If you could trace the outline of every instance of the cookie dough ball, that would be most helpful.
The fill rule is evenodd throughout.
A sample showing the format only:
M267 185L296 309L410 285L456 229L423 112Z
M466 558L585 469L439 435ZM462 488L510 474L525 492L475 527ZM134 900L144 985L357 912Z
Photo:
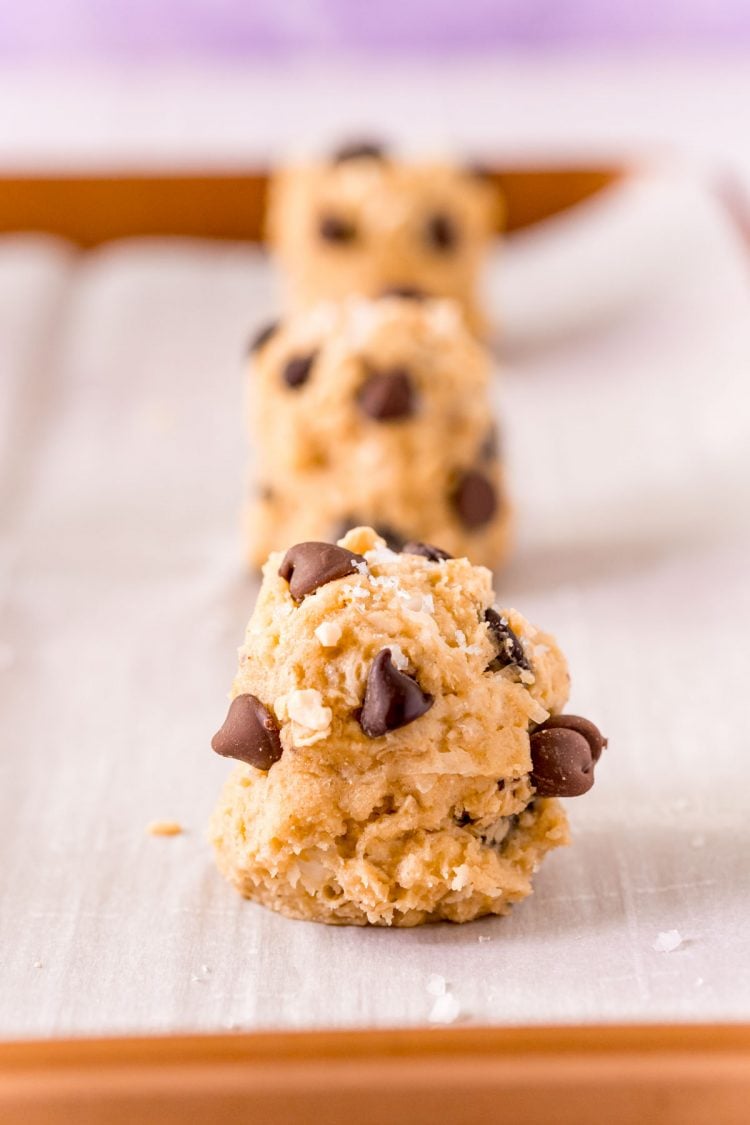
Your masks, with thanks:
M490 241L500 222L502 207L496 188L482 174L447 163L408 163L391 158L377 145L355 145L339 151L328 161L292 166L279 172L271 185L267 227L269 239L282 269L290 309L306 308L323 298L339 300L352 292L373 297L395 288L449 297L459 301L474 332L484 328L477 301L477 289Z
M502 561L509 542L510 512L504 489L488 395L489 357L465 327L456 303L439 300L416 302L395 296L373 301L360 298L320 305L264 332L254 353L249 376L250 404L249 419L259 484L250 499L246 528L250 563L260 566L270 552L304 540L336 540L350 527L368 523L379 529L392 547L414 538L439 543L449 552L492 567Z
M462 922L487 914L502 914L531 892L531 877L546 852L568 842L567 820L557 797L581 794L592 786L594 766L606 742L588 720L560 714L569 693L566 663L553 638L534 629L518 612L495 606L489 571L424 544L410 544L397 554L370 528L349 531L340 544L302 543L269 558L259 599L248 627L226 721L211 743L218 753L238 760L213 816L210 831L220 871L245 895L292 917L341 924L410 926L441 919Z

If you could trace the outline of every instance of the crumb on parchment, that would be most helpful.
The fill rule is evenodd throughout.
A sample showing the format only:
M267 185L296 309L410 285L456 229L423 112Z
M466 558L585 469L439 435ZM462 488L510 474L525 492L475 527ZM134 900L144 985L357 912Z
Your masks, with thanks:
M161 819L154 819L147 826L146 831L150 836L165 837L174 836L182 834L184 830L182 825L177 820Z

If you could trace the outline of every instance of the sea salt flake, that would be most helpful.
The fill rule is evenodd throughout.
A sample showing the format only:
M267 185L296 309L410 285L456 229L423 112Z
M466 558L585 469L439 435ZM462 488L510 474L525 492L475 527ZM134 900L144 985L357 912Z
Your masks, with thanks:
M399 582L396 576L389 575L371 576L371 584L376 587L381 587L384 589L399 590Z
M458 645L462 647L466 645L467 638L465 633L460 629L455 629L455 638Z
M678 930L672 930L659 933L652 946L655 951L665 953L672 952L681 947L683 940Z
M346 584L342 588L343 592L347 594L354 599L366 599L370 597L370 591L363 587Z
M440 974L433 973L428 976L425 986L427 992L434 997L443 996L446 992L447 986L445 977Z
M429 1022L435 1024L449 1024L454 1022L460 1015L460 1005L457 997L453 994L446 991L445 993L436 997L428 1016Z
M354 568L361 576L365 577L369 575L369 569L367 561L364 559L353 562Z
M433 304L428 313L429 322L434 331L439 334L447 334L452 336L461 322L461 314L457 305L451 301L442 300Z
M379 305L354 298L348 302L349 319L347 335L353 347L361 347L368 342L370 337L382 321L383 314Z
M549 717L549 712L536 700L529 700L529 716L534 723L541 724Z
M340 316L340 310L334 301L322 301L315 306L309 316L308 324L311 340L319 336L326 336L335 330Z
M365 552L365 558L368 564L373 565L389 563L398 559L399 555L386 546L382 545L371 549Z

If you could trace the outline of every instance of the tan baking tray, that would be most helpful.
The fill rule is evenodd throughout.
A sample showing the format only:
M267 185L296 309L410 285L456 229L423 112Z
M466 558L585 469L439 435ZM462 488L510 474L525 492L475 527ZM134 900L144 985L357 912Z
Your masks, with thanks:
M292 1125L297 1122L387 1122L391 1125L449 1122L579 1125L603 1121L611 1125L733 1125L750 1121L750 1025L604 1026L325 1031L0 1043L0 1123L9 1125L151 1122ZM168 235L257 240L261 234L267 176L251 169L244 173L40 176L0 176L0 231L39 230L63 236L85 247L129 235ZM619 181L624 172L615 168L507 168L493 173L508 202L508 228L515 231L573 206Z
M233 172L125 173L90 174L74 172L64 175L0 174L0 232L38 230L60 235L86 248L111 239L142 235L164 235L256 241L261 237L268 175L265 171L250 168ZM621 168L569 167L510 167L493 169L490 174L504 195L507 210L506 225L510 231L522 228L576 205L619 180L624 172Z
M0 1045L0 1119L4 1125L83 1125L157 1122L161 1125L325 1123L329 1125L435 1125L441 1123L552 1125L744 1125L750 1112L750 1025L734 1026L646 1026L279 1033L175 1038L110 1039Z

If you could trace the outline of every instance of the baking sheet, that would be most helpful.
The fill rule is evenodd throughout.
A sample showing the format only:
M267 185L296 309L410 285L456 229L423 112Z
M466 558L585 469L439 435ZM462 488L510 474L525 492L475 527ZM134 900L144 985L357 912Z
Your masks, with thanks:
M0 242L0 977L0 1036L424 1023L439 1015L427 983L432 973L446 980L456 1021L505 1022L750 1019L750 951L747 698L750 315L746 263L721 213L692 189L656 258L652 218L636 224L625 255L613 234L602 282L594 289L569 268L571 227L518 242L492 276L494 298L505 311L509 358L496 388L520 518L518 554L497 585L503 599L558 635L573 670L571 709L595 718L612 740L592 795L569 806L575 845L548 858L537 878L535 895L506 918L396 932L329 928L285 920L241 899L216 875L204 837L205 823L228 766L207 748L220 720L256 585L242 569L238 517L246 460L241 417L242 348L253 326L274 307L268 265L249 248L137 241L83 256L40 238ZM146 835L153 818L175 818L187 831L169 839ZM659 934L676 930L682 943L672 953L654 950ZM638 253L649 268L632 272Z

